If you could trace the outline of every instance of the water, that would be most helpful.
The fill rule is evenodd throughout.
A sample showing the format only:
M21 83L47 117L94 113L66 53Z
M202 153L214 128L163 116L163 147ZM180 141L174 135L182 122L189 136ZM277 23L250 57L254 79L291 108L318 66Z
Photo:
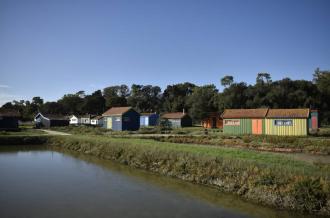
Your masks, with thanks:
M47 150L37 147L14 147L9 148L1 147L0 152L0 217L29 217L33 218L58 217L127 217L209 217L301 217L301 216L245 202L234 196L222 193L214 189L189 183L182 181L153 174L111 162L73 153L64 153Z

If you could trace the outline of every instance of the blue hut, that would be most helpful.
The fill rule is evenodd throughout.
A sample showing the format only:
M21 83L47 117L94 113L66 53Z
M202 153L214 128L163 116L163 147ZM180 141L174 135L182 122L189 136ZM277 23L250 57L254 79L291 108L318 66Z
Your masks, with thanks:
M7 110L1 109L0 112L0 130L18 130L19 128L18 121L18 117L19 119L20 115L17 111L11 110Z
M159 115L155 113L141 113L140 118L140 127L156 126L158 123L159 119Z
M34 120L36 128L47 128L61 126L68 126L70 121L68 120L70 119L62 115L44 115L39 112L35 117Z
M130 131L134 131L139 129L140 125L140 114L137 112L131 107L113 107L108 110L101 115L104 117L103 124L103 126L108 129L111 129L115 131L126 131L126 130Z

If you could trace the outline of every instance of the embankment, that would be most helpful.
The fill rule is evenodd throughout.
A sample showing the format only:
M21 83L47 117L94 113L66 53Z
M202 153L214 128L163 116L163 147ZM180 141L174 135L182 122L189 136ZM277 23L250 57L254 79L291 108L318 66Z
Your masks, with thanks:
M49 138L48 143L59 149L67 149L96 156L103 159L114 160L130 166L147 170L160 174L175 177L184 180L214 187L223 191L233 193L254 202L278 208L300 211L321 215L330 215L330 171L329 166L319 166L300 161L293 160L277 154L270 154L244 150L193 145L177 144L138 139L118 139L101 136L77 136L63 137L57 136Z

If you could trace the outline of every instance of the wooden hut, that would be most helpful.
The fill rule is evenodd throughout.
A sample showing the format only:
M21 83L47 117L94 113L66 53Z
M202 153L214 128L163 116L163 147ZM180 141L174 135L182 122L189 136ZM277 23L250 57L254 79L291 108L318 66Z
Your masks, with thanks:
M304 136L308 134L308 120L310 116L310 110L307 108L303 109L269 109L266 118L265 122L266 128L265 127L266 132L264 132L268 135L294 136Z
M159 117L159 115L155 113L141 113L140 116L140 127L143 127L154 126L158 125Z
M0 112L0 130L4 130L5 131L10 130L14 130L14 131L19 129L19 127L18 120L20 116L19 112L18 112L14 110L1 109Z
M214 112L213 113L209 113L207 117L203 119L201 123L204 128L223 128L223 120L220 113Z
M225 109L225 110L222 115L223 121L223 132L226 134L240 135L245 134L255 134L259 135L265 133L265 118L267 114L268 110L267 108L262 108L258 109Z
M161 116L162 119L167 120L170 122L172 128L189 127L193 126L192 125L192 120L190 116L186 113L182 112L177 112L173 113L166 113Z
M104 119L103 126L108 129L111 129L115 131L123 131L127 130L134 131L139 129L140 125L140 114L137 112L131 107L113 107L108 110L101 115L105 118Z
M47 128L59 126L68 126L70 121L69 118L62 115L53 115L47 114L49 115L44 115L39 112L35 117L34 119L36 127L39 128Z

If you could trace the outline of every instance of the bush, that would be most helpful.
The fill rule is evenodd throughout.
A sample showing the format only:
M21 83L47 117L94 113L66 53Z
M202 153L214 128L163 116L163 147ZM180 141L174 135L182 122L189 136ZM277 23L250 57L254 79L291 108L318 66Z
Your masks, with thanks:
M308 212L311 212L319 210L326 205L327 199L326 200L326 195L323 191L322 186L320 182L320 179L309 179L309 178L298 182L294 185L293 192L293 196L295 200L296 209Z

